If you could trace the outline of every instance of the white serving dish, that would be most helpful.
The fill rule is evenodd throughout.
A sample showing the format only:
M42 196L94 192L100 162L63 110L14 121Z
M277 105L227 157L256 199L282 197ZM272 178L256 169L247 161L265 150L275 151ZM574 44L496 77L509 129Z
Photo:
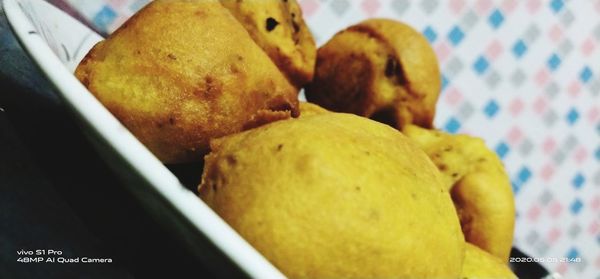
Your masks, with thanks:
M103 38L68 15L43 0L4 0L4 9L9 23L23 47L54 86L57 92L79 121L83 130L102 156L125 181L127 186L153 215L182 239L200 260L204 261L218 275L230 277L244 275L256 278L283 278L284 276L193 193L184 187L178 179L105 108L76 78L73 73L77 65L93 45Z

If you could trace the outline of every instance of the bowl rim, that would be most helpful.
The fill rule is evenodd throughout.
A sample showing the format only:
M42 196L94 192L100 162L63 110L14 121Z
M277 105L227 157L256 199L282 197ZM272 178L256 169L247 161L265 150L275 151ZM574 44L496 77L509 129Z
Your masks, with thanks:
M51 14L72 19L73 28L85 29L99 37L95 32L45 1L39 0L3 0L3 6L9 25L26 52L55 88L58 95L85 129L89 129L111 151L142 179L139 184L146 185L148 190L158 195L154 202L165 201L167 208L174 210L168 214L181 216L191 225L192 235L197 235L196 241L210 241L222 254L216 253L210 256L232 264L231 268L239 269L248 276L255 278L286 278L283 274L247 242L196 195L183 186L174 174L170 171L109 112L73 74L50 47L34 23L31 12L27 13L26 9L43 10L45 16ZM165 212L155 212L151 214L165 214Z

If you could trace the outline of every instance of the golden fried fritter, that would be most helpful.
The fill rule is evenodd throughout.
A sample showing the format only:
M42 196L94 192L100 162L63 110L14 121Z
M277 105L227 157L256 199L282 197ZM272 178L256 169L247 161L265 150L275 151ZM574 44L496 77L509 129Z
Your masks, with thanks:
M498 279L516 279L517 277L509 268L506 263L475 246L466 242L465 257L461 274L459 278L466 279L489 279L493 278Z
M77 68L75 75L127 128L161 160L169 163L201 160L208 149L209 139L237 132L266 122L299 115L297 91L230 13L218 1L202 0L189 1L177 0L158 0L149 4L130 19L112 35L94 47Z
M406 135L417 143L425 152L442 173L446 188L450 189L452 197L460 219L463 232L467 241L476 245L502 260L507 261L512 247L515 219L515 208L514 199L509 179L500 160L494 152L488 149L482 139L464 135L453 135L438 131L425 129L412 125L408 125L402 130Z
M301 117L302 117L319 114L331 112L315 104L307 102L300 102L299 108L300 108Z
M435 54L424 37L406 24L386 19L369 19L340 32L318 50L314 81L306 87L306 99L333 111L353 113L383 122L399 129L406 124L412 123L430 129L435 113L435 107L441 85L441 79Z
M464 241L451 199L441 180L439 172L423 152L398 131L386 125L356 115L337 113L321 113L272 123L247 131L211 141L211 152L206 157L202 182L199 188L199 195L208 205L286 275L292 278L455 278L460 274L464 253Z
M269 56L294 85L299 89L313 78L316 56L316 46L313 38L303 19L301 9L296 0L246 0L242 1L230 0L221 0L221 2L238 20L246 29L255 41Z

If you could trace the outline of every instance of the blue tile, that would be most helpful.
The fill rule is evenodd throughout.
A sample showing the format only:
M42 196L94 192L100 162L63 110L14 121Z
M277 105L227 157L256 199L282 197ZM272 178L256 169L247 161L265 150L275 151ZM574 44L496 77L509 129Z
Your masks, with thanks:
M583 83L587 83L589 81L593 74L591 70L588 66L585 66L580 73L580 78Z
M571 259L579 257L579 252L576 248L572 247L566 254L566 257Z
M460 128L461 126L460 122L453 117L451 117L446 123L444 126L444 129L448 132L453 134L457 132Z
M520 38L515 44L512 49L513 53L517 58L521 58L523 55L527 50L527 46Z
M129 7L131 11L136 12L142 8L146 5L148 4L149 0L136 0L132 3L131 3Z
M513 192L515 195L518 194L522 186L522 183L521 182L511 181L511 184Z
M449 81L446 76L442 74L442 78L441 91L443 92L446 88L449 83Z
M572 213L573 214L577 215L580 211L583 206L583 204L580 199L576 198L571 204L569 208Z
M577 121L579 117L579 113L578 112L575 108L571 108L567 115L567 119L566 119L569 124L572 125Z
M507 155L510 150L510 148L506 143L502 142L501 142L496 146L495 151L500 158L502 159Z
M473 67L476 73L480 75L484 73L488 68L489 67L489 63L485 57L481 56L479 56L479 57L475 62L473 65Z
M108 30L108 26L114 21L117 16L117 15L113 9L106 5L102 7L102 9L94 16L93 20L93 24L99 29L105 32L109 31Z
M454 26L448 35L448 38L453 45L455 46L459 44L463 39L465 34L464 33L459 26Z
M595 156L596 160L600 161L600 145L596 150L595 152Z
M429 42L430 43L434 43L437 38L437 33L429 26L427 26L423 32L423 34L427 39Z
M552 9L554 13L559 13L557 12L561 11L564 6L564 2L561 0L552 0L550 4L550 8Z
M502 13L497 9L496 8L489 17L488 20L491 26L495 29L496 29L503 23L504 19L504 17Z
M559 56L555 53L551 55L547 62L548 67L553 71L557 69L560 65L561 64L561 60Z
M574 188L579 189L582 187L585 182L585 177L580 173L579 173L573 178L572 182L572 186L573 184Z
M484 113L489 117L487 118L492 118L495 116L499 109L499 107L495 100L490 100L487 104L484 109Z
M530 178L532 174L531 175L531 171L527 168L529 167L522 167L518 174L518 180L522 182L522 183L526 183Z

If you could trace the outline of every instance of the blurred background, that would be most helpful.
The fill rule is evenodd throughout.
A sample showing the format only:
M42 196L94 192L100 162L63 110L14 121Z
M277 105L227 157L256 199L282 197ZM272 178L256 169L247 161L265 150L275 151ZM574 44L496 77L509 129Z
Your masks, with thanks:
M300 0L305 18L319 45L323 44L335 33L352 24L370 17L394 18L410 24L427 38L437 54L443 77L443 86L435 122L437 128L453 133L465 133L482 137L503 161L511 179L517 206L517 219L514 245L534 258L570 258L578 262L541 263L546 267L569 278L600 278L600 168L600 1L527 0L523 1L461 0ZM117 28L130 16L146 4L148 0L50 0L56 5L76 16L100 33L109 34Z

